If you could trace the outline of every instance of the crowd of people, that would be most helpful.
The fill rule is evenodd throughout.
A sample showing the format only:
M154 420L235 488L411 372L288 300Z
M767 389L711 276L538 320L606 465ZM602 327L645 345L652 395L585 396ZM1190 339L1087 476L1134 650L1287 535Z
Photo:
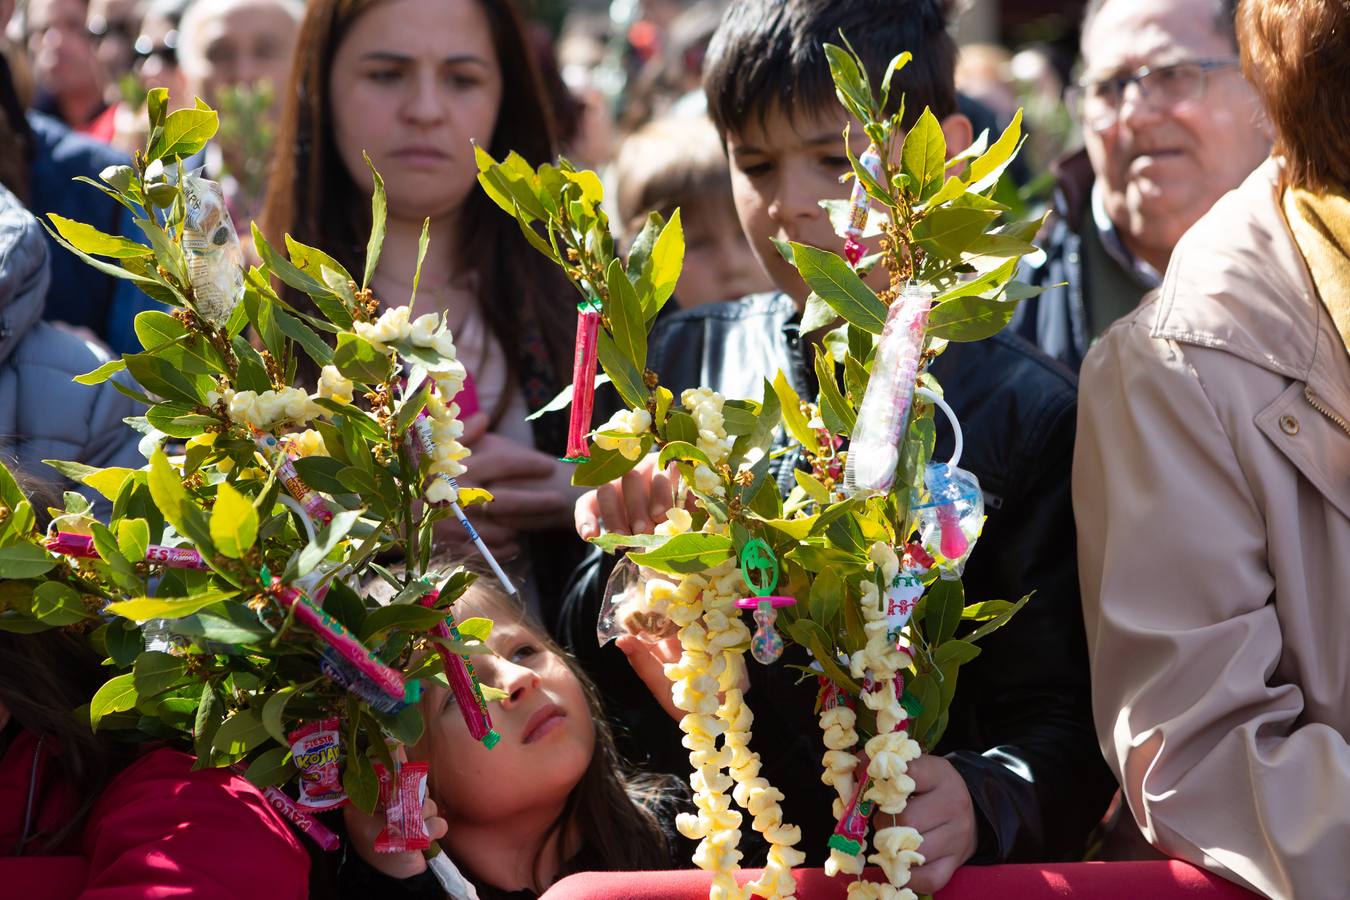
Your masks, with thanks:
M910 766L916 790L899 820L925 835L913 890L938 892L962 865L1178 857L1268 897L1333 900L1350 892L1350 666L1339 646L1350 598L1350 14L1345 0L1088 0L1072 67L1046 47L958 46L947 0L746 0L633 3L630 20L578 8L555 33L505 0L58 0L0 3L0 288L0 454L42 496L68 489L42 459L139 468L135 387L123 379L85 387L71 379L140 346L134 316L159 304L59 247L38 220L61 215L145 243L132 211L83 183L144 145L147 91L166 86L173 109L202 99L223 112L219 137L183 166L220 182L241 237L253 222L277 246L287 234L359 272L365 253L375 166L388 193L387 239L369 284L377 298L405 296L430 222L418 303L445 314L478 399L461 440L474 451L462 485L489 488L494 501L473 511L479 533L523 587L524 609L482 585L460 607L497 621L481 677L502 692L499 749L470 740L447 690L422 698L427 734L406 753L431 765L428 828L485 897L535 897L568 872L676 868L688 857L671 825L689 769L671 708L663 645L626 638L599 648L594 627L614 559L585 543L603 532L652 533L674 507L673 474L649 457L623 478L591 491L572 486L563 415L532 417L571 380L574 304L569 285L479 188L473 144L538 165L562 155L605 175L620 244L632 243L650 211L682 213L686 268L650 339L648 364L675 393L703 385L731 398L754 398L780 370L802 397L817 393L802 316L810 290L775 243L838 244L824 201L847 198L845 126L822 45L845 34L875 83L902 49L914 60L894 76L909 128L929 108L954 154L1024 109L1029 137L1012 203L1049 212L1020 278L1042 288L993 339L951 345L930 367L966 430L964 465L980 478L988 519L963 578L969 599L1034 597L965 670L943 742ZM84 856L89 897L246 896L265 878L267 896L441 896L421 853L374 853L381 818L346 809L343 852L325 855L296 838L241 776L194 768L183 748L132 749L75 721L100 679L96 659L61 635L0 634L0 877L40 895L66 876L53 859ZM819 782L813 687L781 665L751 668L749 690L765 777L790 788L783 815L801 826L808 865L823 863L833 790ZM468 553L463 532L447 519L436 541L449 558Z

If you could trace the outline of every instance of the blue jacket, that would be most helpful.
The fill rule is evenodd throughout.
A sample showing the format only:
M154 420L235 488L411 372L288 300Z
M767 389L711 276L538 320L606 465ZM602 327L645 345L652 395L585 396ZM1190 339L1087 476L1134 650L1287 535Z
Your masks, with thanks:
M109 358L101 349L41 318L49 282L49 253L39 225L10 192L0 186L0 458L39 483L68 489L56 472L42 463L44 459L70 460L93 466L140 468L146 462L137 450L139 435L122 419L140 413L136 403L116 390L111 382L89 387L72 381L73 377L95 369ZM111 505L87 488L82 489L95 503L95 513L105 515Z
M59 121L36 111L26 115L32 132L34 156L31 164L28 208L39 217L54 213L92 225L105 233L119 234L142 243L147 241L127 209L92 186L72 180L79 175L94 178L107 166L127 163L127 159L115 149L74 132ZM133 328L134 317L139 311L161 307L131 283L100 273L60 246L47 234L51 255L51 277L44 318L86 327L103 339L116 354L141 350Z

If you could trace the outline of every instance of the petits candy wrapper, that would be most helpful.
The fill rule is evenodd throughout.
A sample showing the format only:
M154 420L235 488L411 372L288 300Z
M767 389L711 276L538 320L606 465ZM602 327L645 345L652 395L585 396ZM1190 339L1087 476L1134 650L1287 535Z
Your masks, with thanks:
M336 716L306 724L290 734L291 748L295 764L300 771L300 795L296 803L302 807L313 810L329 809L341 805L347 798L341 782L340 762L341 756L341 737Z
M240 243L227 209L220 185L193 175L183 177L182 185L186 207L182 244L187 260L189 278L193 289L196 311L202 318L218 326L225 323L242 297L244 289L243 258Z

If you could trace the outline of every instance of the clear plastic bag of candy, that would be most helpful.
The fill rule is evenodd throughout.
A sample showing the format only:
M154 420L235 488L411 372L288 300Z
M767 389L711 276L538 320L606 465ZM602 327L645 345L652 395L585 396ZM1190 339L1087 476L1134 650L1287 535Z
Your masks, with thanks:
M657 572L640 568L625 555L615 566L607 583L597 622L597 638L601 646L624 634L632 634L648 641L658 641L675 636L678 627L667 616L670 599L676 586Z
M958 578L982 529L985 516L983 496L978 480L971 472L946 463L929 463L924 474L925 492L912 507L919 517L921 541L924 549L938 560L944 577Z

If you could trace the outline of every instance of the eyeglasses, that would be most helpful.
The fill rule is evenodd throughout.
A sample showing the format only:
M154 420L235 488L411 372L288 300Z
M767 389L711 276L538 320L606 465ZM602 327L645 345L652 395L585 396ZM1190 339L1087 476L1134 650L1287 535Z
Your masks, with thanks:
M1239 60L1230 58L1193 60L1157 67L1143 66L1131 72L1100 80L1079 82L1066 90L1066 103L1087 127L1095 131L1104 131L1116 124L1128 85L1135 84L1141 99L1148 99L1169 108L1202 99L1205 94L1209 73L1236 67Z
M158 59L163 65L172 66L177 66L177 40L178 36L176 31L170 31L165 36L162 44L156 44L148 37L144 35L137 38L134 44L133 49L135 64L138 67L150 59Z

